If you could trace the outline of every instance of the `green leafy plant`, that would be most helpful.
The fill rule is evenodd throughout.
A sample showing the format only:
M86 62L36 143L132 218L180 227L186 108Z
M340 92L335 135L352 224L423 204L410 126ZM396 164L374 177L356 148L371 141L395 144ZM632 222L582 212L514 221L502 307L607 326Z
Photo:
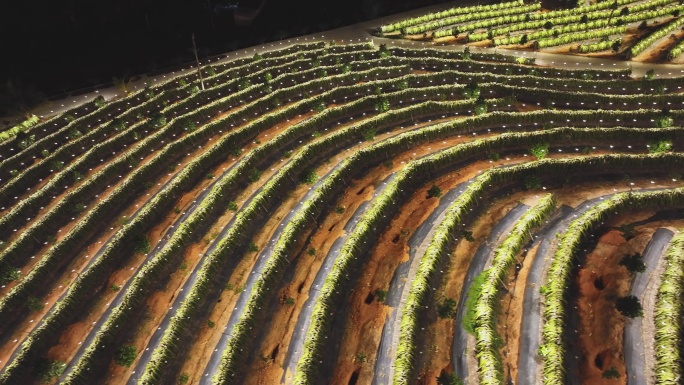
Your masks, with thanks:
M124 345L116 351L114 359L115 363L120 366L129 367L133 364L137 356L137 352L135 346L129 345Z
M312 185L317 181L318 177L318 176L315 171L310 169L306 171L302 174L301 179L302 183L309 184L307 185Z
M257 169L252 169L250 172L248 177L249 179L252 183L257 182L261 177L262 172Z
M611 368L602 372L602 378L609 379L616 379L620 378L620 374L618 370L614 367L611 367Z
M33 297L29 297L27 300L27 305L30 310L36 312L41 311L44 309L45 305L39 298Z
M649 143L648 147L649 151L649 153L661 153L668 152L672 151L672 141L666 140L659 140L661 141L657 141ZM668 123L665 127L672 125L670 124L672 123Z
M180 376L178 382L179 385L184 385L188 383L189 381L189 375L187 372L183 372Z
M38 360L36 367L36 375L41 383L50 383L63 374L67 366L67 363L57 360L53 360L42 358Z
M620 265L625 267L632 275L638 273L644 272L646 270L646 266L640 253L629 255L622 257L619 263Z
M375 297L379 303L380 301L381 303L385 301L387 295L387 291L382 289L376 289L374 295L375 293Z
M259 250L257 245L253 242L250 242L248 246L248 252L253 253L258 251Z
M535 158L540 160L545 158L548 155L549 151L549 144L547 143L538 143L530 149L531 154L536 157Z
M631 318L643 317L643 309L638 297L631 295L627 295L629 296L620 297L616 300L615 305L617 310L624 316Z
M150 252L151 248L151 243L149 237L143 234L144 235L138 235L134 243L134 249L136 253L142 254L146 254Z
M456 315L457 307L457 303L454 299L450 298L446 298L438 303L437 311L439 317L444 319L448 318L452 318Z
M427 190L428 198L438 198L442 196L442 192L441 188L435 185L432 185L428 191Z

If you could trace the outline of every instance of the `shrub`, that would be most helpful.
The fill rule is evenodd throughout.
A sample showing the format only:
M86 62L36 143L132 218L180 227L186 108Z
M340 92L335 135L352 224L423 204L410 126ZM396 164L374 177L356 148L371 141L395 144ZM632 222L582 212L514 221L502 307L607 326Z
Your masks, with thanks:
M644 262L641 254L637 253L632 255L627 255L622 258L619 263L622 267L623 266L632 274L644 272L646 270L646 266Z
M189 374L186 372L185 372L180 375L178 382L179 385L183 385L189 382Z
M41 300L35 297L29 297L27 300L27 304L28 308L32 311L40 311L44 309L45 305Z
M606 379L615 379L620 378L620 374L618 371L615 367L611 367L611 368L607 370L602 373L602 377Z
M431 185L433 186L427 191L428 197L429 198L438 198L442 196L442 189L435 185Z
M249 180L254 183L255 182L257 182L261 177L262 172L257 169L253 169L250 173L249 176Z
M444 319L448 318L452 318L456 315L457 307L457 303L454 299L450 298L446 298L439 303L438 304L438 316Z
M150 252L151 248L150 239L145 235L139 235L136 239L134 249L136 253L142 254L146 254Z
M547 156L549 152L548 147L549 149L549 144L547 143L538 143L530 149L531 154L534 156L539 160L543 159Z
M248 252L253 253L258 251L258 247L254 242L250 242L248 246Z
M383 302L386 300L387 292L386 290L378 289L376 289L374 295L375 293L375 298L376 298L378 302Z
M228 210L233 211L237 211L238 207L235 201L229 201L227 205Z
M643 309L638 298L632 295L623 297L619 297L616 301L615 305L617 310L624 316L631 318L634 318L643 316Z
M121 366L130 367L136 359L137 353L136 348L131 345L124 345L116 351L114 360L117 365Z
M442 370L439 377L437 377L437 384L440 385L464 385L464 381L455 375L456 374L443 372Z
M61 361L42 358L38 361L36 368L36 376L41 382L46 383L50 383L56 378L62 375L67 366L67 363Z
M667 140L659 140L661 141L651 142L649 145L649 153L661 153L668 152L672 150L672 142Z
M316 174L315 170L308 170L302 174L301 179L302 183L304 183L309 185L313 185L316 181L318 178L317 174Z

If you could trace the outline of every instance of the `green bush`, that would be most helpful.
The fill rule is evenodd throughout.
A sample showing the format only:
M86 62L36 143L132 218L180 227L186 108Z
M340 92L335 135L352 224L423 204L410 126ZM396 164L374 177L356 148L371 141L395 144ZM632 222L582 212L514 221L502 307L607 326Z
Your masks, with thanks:
M643 309L638 298L632 295L627 295L629 296L620 297L616 300L615 305L617 310L624 316L631 318L643 317Z
M51 383L56 378L62 375L67 366L67 363L61 361L42 358L38 361L36 368L36 377L43 383Z
M627 255L622 258L619 263L622 267L623 266L632 274L643 272L646 270L646 266L640 253L637 253L632 255Z
M439 303L437 308L439 317L444 319L448 318L452 318L456 315L458 303L454 299L450 298L446 298Z
M124 345L116 351L114 359L115 363L120 366L129 367L133 364L137 356L137 352L135 346L129 345Z

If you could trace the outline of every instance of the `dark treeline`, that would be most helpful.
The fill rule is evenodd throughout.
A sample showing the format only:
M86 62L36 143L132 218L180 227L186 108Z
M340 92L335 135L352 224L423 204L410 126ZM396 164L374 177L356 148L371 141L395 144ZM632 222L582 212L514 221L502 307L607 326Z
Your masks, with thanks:
M342 1L320 0L217 0L121 0L103 1L81 0L5 0L0 3L0 44L5 70L0 71L0 104L5 104L5 113L18 110L12 100L30 99L34 93L49 96L109 82L114 78L123 78L170 67L193 60L191 33L195 33L200 58L249 46L327 30L418 7L444 2L444 0L346 0ZM234 15L247 13L261 6L261 10L249 25L236 25Z

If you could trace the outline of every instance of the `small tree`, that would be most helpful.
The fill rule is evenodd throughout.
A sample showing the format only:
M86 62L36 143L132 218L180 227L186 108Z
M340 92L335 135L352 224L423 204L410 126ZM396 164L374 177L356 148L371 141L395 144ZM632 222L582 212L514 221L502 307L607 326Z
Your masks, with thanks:
M622 315L630 318L634 318L643 316L643 309L638 298L632 295L623 297L619 297L616 301L616 308Z
M137 353L135 346L129 345L123 345L115 354L115 363L120 366L130 367L136 359Z

